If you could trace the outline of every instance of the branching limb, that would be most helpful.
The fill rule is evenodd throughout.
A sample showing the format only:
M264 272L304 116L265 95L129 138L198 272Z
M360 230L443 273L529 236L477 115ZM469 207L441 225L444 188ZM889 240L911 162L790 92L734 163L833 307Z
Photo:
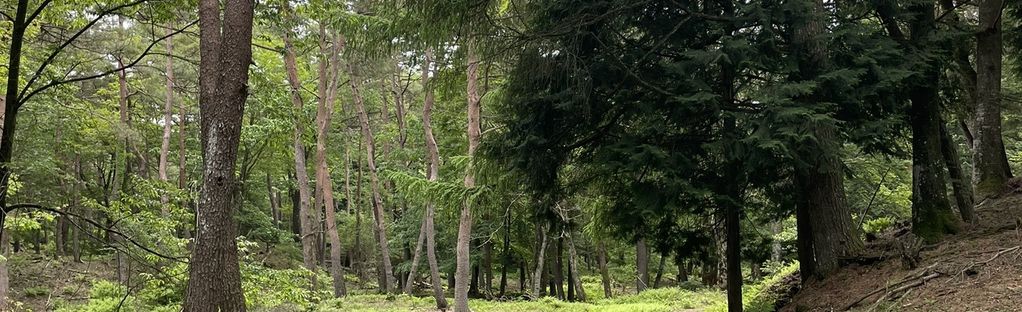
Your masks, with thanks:
M106 16L122 9L143 3L149 0L137 0L132 2L113 7L100 12L88 23L79 30L50 53L45 60L34 73L20 93L19 92L17 103L13 103L18 107L28 99L24 95L44 72L44 71L64 49L70 45L92 27ZM33 13L33 17L41 11L49 1L48 0ZM29 94L29 98L33 94Z
M32 209L49 212L65 216L74 217L82 220L96 227L105 231L119 236L139 248L158 257L169 260L182 263L188 263L183 259L188 259L185 257L169 256L147 247L133 239L127 235L117 230L105 226L95 221L75 213L63 210L43 206L38 204L28 203L24 203L18 204L9 205L3 209L3 214L5 215L10 212L19 209Z
M65 84L94 79L99 78L133 67L150 54L153 47L169 37L176 35L182 32L193 25L197 24L198 20L195 20L178 30L161 37L155 40L136 58L131 62L124 65L98 74L82 76L63 80L55 80L26 94L30 84L23 89L22 96L19 96L17 107L19 107L28 101L30 98L39 93L53 87ZM41 75L42 70L46 63L45 63L29 82L30 83ZM47 62L52 61L47 59Z

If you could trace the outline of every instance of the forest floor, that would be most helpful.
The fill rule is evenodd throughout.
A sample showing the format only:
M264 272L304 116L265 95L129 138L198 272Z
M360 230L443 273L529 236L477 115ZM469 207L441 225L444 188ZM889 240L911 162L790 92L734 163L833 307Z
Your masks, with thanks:
M589 302L567 302L548 297L533 301L497 301L477 299L470 300L470 307L477 312L504 312L589 311L616 312L636 311L647 312L691 312L715 310L711 307L723 307L725 298L722 292L713 290L693 291L674 288L660 288L646 291L638 295L625 295L607 299L590 300ZM437 311L432 297L423 297L372 295L356 295L341 299L331 300L319 305L316 311L325 312L334 312L345 311L360 312ZM449 303L453 303L453 298L448 298Z
M905 227L891 232L867 244L866 257L859 259L860 264L853 264L842 269L833 276L822 281L809 283L782 311L1022 311L1022 267L1019 263L1022 249L1022 194L1012 193L997 199L988 200L978 205L976 225L964 225L958 234L946 237L940 244L926 245L915 242ZM918 250L918 257L914 257L914 250Z

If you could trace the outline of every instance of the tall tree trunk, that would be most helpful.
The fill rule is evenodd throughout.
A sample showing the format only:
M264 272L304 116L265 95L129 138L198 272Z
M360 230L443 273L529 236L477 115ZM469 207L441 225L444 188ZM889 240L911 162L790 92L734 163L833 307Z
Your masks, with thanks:
M166 47L168 56L166 62L166 95L164 111L163 128L162 141L158 169L158 176L161 182L168 183L168 170L169 154L172 129L172 118L174 107L174 74L173 51L173 37L167 39ZM164 216L169 216L170 211L168 194L165 189L161 194L161 202L162 212ZM166 30L169 36L172 32L171 29Z
M601 276L604 293L605 298L612 298L612 287L608 268L607 259L607 253L605 244L602 240L598 242L598 254L597 256L598 264Z
M507 286L507 277L508 269L511 264L510 237L511 215L511 209L507 209L505 214L504 223L504 232L503 245L501 255L501 274L499 288L499 297L504 297Z
M649 254L645 238L640 238L636 243L636 271L637 276L636 283L636 292L642 292L649 284L649 274L648 270Z
M7 311L10 307L8 303L10 292L10 272L7 264L11 255L9 251L10 233L5 231L6 232L0 233L0 253L3 257L0 261L0 310Z
M267 171L265 183L267 188L267 193L270 206L271 217L273 225L273 227L279 229L280 225L280 198L275 191L273 186L273 182L271 176Z
M13 153L14 130L16 126L16 120L19 104L19 86L21 56L24 37L28 24L26 23L29 0L18 0L16 8L15 18L12 22L9 45L7 75L6 79L7 83L3 101L0 101L0 106L3 106L4 115L0 119L2 126L0 133L0 189L7 190L9 185L11 169L10 164ZM9 309L8 297L10 288L7 258L9 254L6 247L11 235L3 229L7 213L7 192L0 192L0 206L4 211L0 215L0 251L5 258L0 260L0 311Z
M81 164L80 154L76 153L72 164L74 175L74 180L73 191L71 197L71 210L75 212L81 213L81 207L80 203L81 199L81 192L83 188L84 182L81 177L83 176ZM75 228L71 229L72 256L75 263L81 263L81 232L85 230L81 225L77 225Z
M803 211L802 217L808 217L808 228L813 234L805 238L799 236L800 240L811 242L815 261L810 265L814 267L813 273L821 277L827 276L838 268L838 258L857 253L864 247L851 218L851 213L845 198L841 159L836 153L841 148L834 124L825 122L813 123L811 130L815 138L814 143L805 150L803 156L806 165L796 166L796 179ZM802 81L812 81L818 79L820 74L825 72L829 64L826 48L819 38L824 31L825 17L823 3L819 0L813 0L805 5L804 18L793 26L794 30L793 42L798 58L799 71L793 80ZM796 100L801 104L809 108L818 107L820 101L828 101L815 91Z
M419 262L424 243L427 228L426 225L426 218L423 218L420 223L420 229L418 237L416 241L416 246L412 258L409 273L405 282L403 292L409 295L413 295L413 285L417 275Z
M311 203L304 142L302 137L305 130L304 123L304 103L301 95L302 85L297 69L295 48L293 44L291 29L284 31L283 37L284 45L284 61L287 74L287 79L290 86L290 98L294 107L295 123L293 138L293 145L296 181L299 197L299 203L298 210L301 227L300 239L302 246L303 263L305 268L311 272L309 276L312 289L318 288L316 279L317 251L317 237L318 213ZM287 19L293 19L289 8L285 2L285 14Z
M480 295L479 287L480 273L480 265L478 262L472 265L472 269L471 280L468 294L470 297L474 297L478 298Z
M914 233L929 242L939 241L945 234L957 232L958 224L946 195L946 183L941 168L941 153L939 97L937 86L934 82L939 80L939 60L933 60L924 65L922 76L915 80L920 82L908 91L912 104L910 113L913 135L912 141L913 163L912 224ZM910 18L911 42L917 51L932 51L932 40L936 29L933 3L922 2L910 5ZM982 139L976 137L977 143Z
M470 245L472 226L472 216L471 212L473 204L467 198L462 206L459 221L456 251L456 267L455 312L469 312L468 301L468 287L470 252ZM468 54L467 67L467 107L468 157L473 157L478 146L481 134L480 111L480 98L478 82L478 73L479 59L474 42L470 40L467 45ZM470 166L469 172L465 175L464 184L466 188L471 189L475 187L475 177Z
M954 141L948 132L946 124L942 122L940 126L941 144L941 150L944 162L948 170L949 175L957 208L963 221L970 223L974 222L975 216L973 202L973 195L971 185L964 174L961 166L958 152Z
M488 295L488 296L492 294L492 290L493 255L493 249L494 247L492 242L488 241L483 243L483 257L481 271L482 269L482 274L481 278L483 279L482 284L483 289L482 293Z
M543 286L543 269L545 257L544 255L547 247L547 243L548 239L546 233L546 225L538 225L537 232L538 243L537 245L538 249L536 255L536 267L533 276L533 280L532 295L533 299L537 299L542 296L541 289Z
M381 288L384 292L398 291L394 278L393 269L391 262L386 230L386 217L383 211L383 204L375 159L375 144L369 121L368 114L365 108L360 88L361 83L355 72L353 62L349 60L347 64L349 76L351 77L350 85L352 89L352 94L357 112L359 116L361 130L365 142L370 180L370 185L372 190L373 212L377 234L377 239L381 254L380 267L384 276ZM341 46L341 50L344 50L344 40L342 36L338 42Z
M569 252L569 276L576 293L575 300L585 302L587 297L581 280L581 276L578 267L578 256L572 233L569 226L569 230L566 236L567 236Z
M422 120L426 146L428 163L427 177L430 182L439 180L439 154L438 145L433 133L432 122L432 109L435 101L433 87L430 80L433 60L433 52L428 48L425 52L425 59L422 65L422 85L425 95L423 107ZM425 221L426 225L426 252L430 270L431 282L438 310L444 310L449 307L440 282L439 270L436 255L435 238L436 234L434 225L435 215L435 207L434 203L428 203L426 209Z
M519 289L520 293L525 294L526 290L527 278L526 272L527 268L527 262L522 258L519 262L519 266L518 270L519 274Z
M556 293L557 298L561 300L567 300L564 285L564 269L563 258L564 240L562 235L557 235L556 254L554 257L554 266L552 267L554 274L554 282Z
M979 28L976 34L977 94L976 102L975 139L973 146L973 181L977 198L983 199L998 196L1006 190L1010 171L1007 164L1001 130L1001 91L1003 46L1002 37L1002 22L1003 0L980 0L979 5Z
M326 147L338 86L339 67L338 56L340 51L336 34L331 41L334 46L332 50L327 47L327 39L328 35L325 26L321 22L319 30L320 59L319 64L319 99L317 109L316 168L317 182L325 213L326 234L329 240L330 252L330 271L332 279L334 297L341 297L346 295L346 289L343 269L341 265L341 244L337 228L336 213L336 207L334 202L332 181L326 155Z
M661 282L665 268L666 260L666 255L662 254L661 255L657 272L655 276L653 284L653 288L660 288Z
M246 307L242 289L236 241L237 231L233 208L235 181L235 170L245 101L247 97L248 68L252 61L251 40L254 2L245 0L227 0L224 6L224 14L221 21L220 1L200 0L200 101L201 125L204 171L197 212L197 233L189 266L189 278L183 311L190 312L245 311Z
M123 61L123 56L119 54L115 56L118 68L122 68L117 71L118 95L120 125L129 132L131 127L128 97L127 73ZM125 134L121 139L124 141L123 152L124 168L119 180L121 184L113 191L114 195L115 201L120 201L121 197L129 193L132 170L131 142L130 135ZM130 263L128 258L119 247L116 252L117 272L118 283L128 285L130 274L129 269ZM124 239L119 236L114 236L113 239L119 245ZM123 30L123 17L118 17L118 26ZM119 37L123 37L123 33L119 33Z

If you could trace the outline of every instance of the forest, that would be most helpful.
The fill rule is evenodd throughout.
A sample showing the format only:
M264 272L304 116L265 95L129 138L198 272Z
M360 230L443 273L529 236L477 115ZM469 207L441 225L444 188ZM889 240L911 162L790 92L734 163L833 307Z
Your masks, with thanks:
M1022 166L1022 0L2 0L0 16L0 311L678 311L1018 311L1022 300L1022 179L1014 176Z

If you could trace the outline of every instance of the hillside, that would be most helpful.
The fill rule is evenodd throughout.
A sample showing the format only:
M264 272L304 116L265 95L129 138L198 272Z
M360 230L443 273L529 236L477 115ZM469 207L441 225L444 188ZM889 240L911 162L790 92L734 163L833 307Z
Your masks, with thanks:
M898 231L869 244L866 253L882 259L873 263L850 265L824 281L810 283L781 311L841 311L845 310L862 311L1018 311L1022 305L1022 266L1018 262L1022 252L1022 233L1017 221L1022 214L1022 194L1014 193L1001 198L989 200L977 206L978 222L972 226L964 226L961 232L937 244L920 246L919 261L915 268L908 269L901 248L911 238L907 231Z

